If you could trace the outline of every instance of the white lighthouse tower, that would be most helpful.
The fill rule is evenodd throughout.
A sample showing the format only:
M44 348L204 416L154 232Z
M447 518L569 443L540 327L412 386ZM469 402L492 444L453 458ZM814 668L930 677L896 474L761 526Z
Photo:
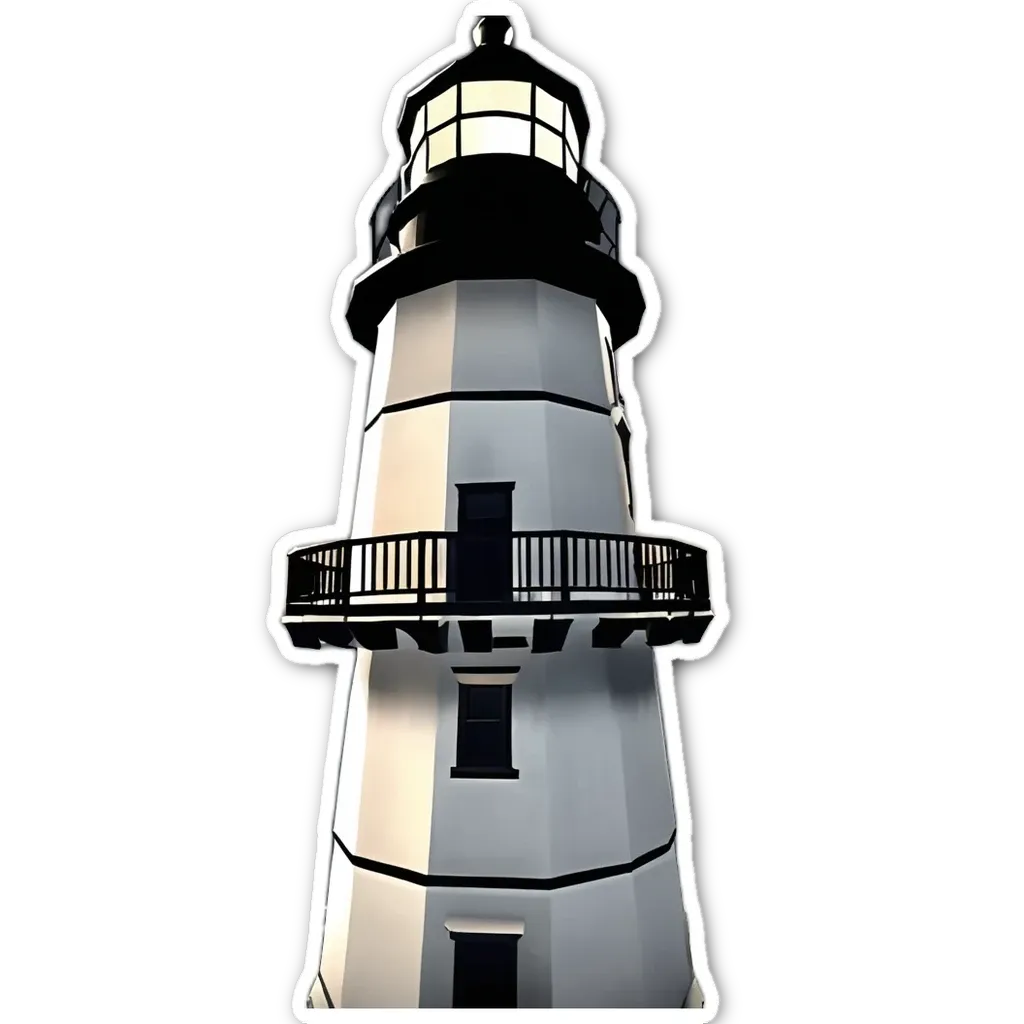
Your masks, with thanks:
M615 369L615 351L638 333L645 306L637 278L619 261L618 206L582 161L590 122L579 88L515 46L508 18L481 18L473 49L407 96L398 129L407 162L372 217L373 263L352 287L346 318L354 339L374 354L351 538L290 550L283 622L295 648L356 648L338 782L319 969L307 997L310 1007L700 1007L677 857L677 830L653 646L699 643L712 618L705 550L676 540L638 535L633 519L628 432Z

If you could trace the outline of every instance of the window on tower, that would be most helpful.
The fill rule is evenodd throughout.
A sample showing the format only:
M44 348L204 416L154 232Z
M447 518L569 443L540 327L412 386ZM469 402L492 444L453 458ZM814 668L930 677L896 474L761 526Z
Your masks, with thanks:
M511 717L512 680L517 669L457 670L458 687L458 721L456 763L451 770L452 778L518 778L519 772L512 766Z
M601 323L604 319L598 310L599 326L603 344L603 362L605 378L606 391L610 405L624 405L618 379L615 358L607 328Z
M452 998L452 1008L515 1008L518 1004L518 945L525 932L525 921L500 920L458 917L445 920L445 927L454 943Z
M452 1008L517 1008L517 958L519 934L491 934L450 932L450 937L455 942L452 1002Z
M577 131L565 103L532 83L516 81L470 81L453 86L424 105L416 116L410 138L410 157L406 171L406 190L410 191L418 186L430 170L461 156L492 153L507 153L537 157L558 166L574 181L578 180L580 156Z
M633 490L630 460L630 445L631 433L621 406L617 406L613 411L612 421L620 444L622 457L621 464L624 480L627 508L630 518L635 520L635 512L633 500Z

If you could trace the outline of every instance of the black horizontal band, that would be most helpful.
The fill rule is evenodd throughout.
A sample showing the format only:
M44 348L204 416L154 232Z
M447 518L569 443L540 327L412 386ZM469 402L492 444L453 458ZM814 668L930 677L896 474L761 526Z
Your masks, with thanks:
M453 281L478 280L526 280L539 281L594 300L607 320L614 350L637 335L646 304L636 275L594 245L554 240L539 244L535 233L526 230L521 239L496 230L488 231L482 239L439 238L377 263L354 283L346 317L353 340L372 352L376 349L378 326L399 299ZM549 164L548 168L571 185L562 171ZM465 211L466 201L462 194L459 209ZM408 198L413 198L423 185Z
M541 390L462 390L434 394L386 405L369 421L364 429L369 430L386 413L399 412L440 403L456 401L544 401L607 416L611 414L610 408L570 396Z
M676 833L675 828L667 842L627 863L573 872L549 878L535 878L428 874L362 857L351 853L337 834L333 833L334 839L353 866L422 886L532 890L548 891L631 873L666 854L674 844Z
M500 674L504 675L518 673L521 666L482 666L478 667L456 666L450 666L453 673L478 674Z

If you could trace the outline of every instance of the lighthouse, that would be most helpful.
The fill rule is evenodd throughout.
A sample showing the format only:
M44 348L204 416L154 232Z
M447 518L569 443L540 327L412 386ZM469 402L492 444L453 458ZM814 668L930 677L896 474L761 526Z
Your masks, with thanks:
M345 725L330 832L324 900L315 910L317 966L304 997L308 1007L701 1007L701 979L695 974L655 650L670 644L697 649L714 617L706 549L637 529L628 419L616 367L617 352L639 333L646 303L638 278L620 257L620 207L587 166L588 110L579 87L516 45L512 23L504 16L486 16L476 24L470 49L406 96L397 128L405 162L370 216L371 261L353 282L345 314L351 337L373 356L350 536L286 549L280 623L291 650L338 659Z

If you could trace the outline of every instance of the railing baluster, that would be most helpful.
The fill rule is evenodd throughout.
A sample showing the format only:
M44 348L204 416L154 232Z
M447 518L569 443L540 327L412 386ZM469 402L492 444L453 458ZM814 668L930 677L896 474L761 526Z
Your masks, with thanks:
M515 553L516 577L516 590L520 593L526 593L527 599L529 599L529 580L525 572L525 564L524 543L529 543L524 537L515 537L513 541Z
M561 599L564 603L568 603L570 599L569 572L569 553L568 549L569 539L567 535L563 534L560 539L560 573Z
M693 569L696 587L696 597L702 604L708 602L710 597L709 588L709 583L706 557L699 557L695 559L696 563Z

